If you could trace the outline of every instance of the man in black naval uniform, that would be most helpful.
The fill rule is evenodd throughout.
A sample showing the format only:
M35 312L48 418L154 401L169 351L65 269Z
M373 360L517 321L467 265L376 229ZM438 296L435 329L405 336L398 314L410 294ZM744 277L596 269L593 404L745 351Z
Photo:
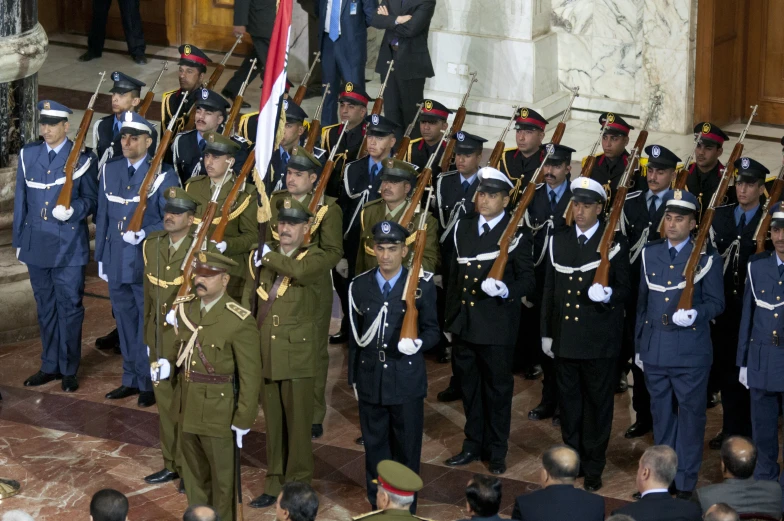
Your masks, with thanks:
M478 172L484 143L488 140L461 130L462 139L458 139L455 148L455 156L456 170L439 174L436 180L436 193L437 215L439 223L439 242L442 264L440 279L442 289L438 293L439 323L443 323L447 289L445 285L450 279L449 270L452 257L455 251L455 247L452 232L457 221L466 215L474 213L474 198L478 184ZM437 399L443 403L461 399L460 384L455 375L456 371L453 364L453 375L447 388L438 393ZM441 353L441 359L446 358L446 353Z
M735 188L737 202L716 208L712 226L714 245L724 260L724 288L725 310L711 327L711 338L715 349L712 370L721 392L723 415L722 430L709 443L710 448L719 450L725 437L737 435L751 437L752 431L750 406L751 400L749 391L738 382L739 368L735 366L746 279L746 268L750 257L756 253L755 233L764 212L759 201L764 192L764 183L769 170L754 159L743 157L734 162L737 173Z
M420 467L424 411L424 399L427 393L427 378L423 352L437 345L440 334L436 310L436 295L432 272L426 272L419 278L416 305L419 314L417 321L418 338L401 338L401 327L407 310L403 294L410 271L401 265L408 252L405 242L410 233L395 221L382 221L373 226L374 250L379 266L355 277L351 284L350 291L352 333L349 344L349 385L354 386L358 399L361 430L364 442L368 498L375 510L377 466L382 460L390 459L399 462L418 474ZM411 509L416 509L416 501Z
M548 121L533 109L523 107L518 112L515 118L515 136L517 147L505 149L500 162L499 169L506 174L515 185L512 195L512 209L519 193L523 190L533 174L540 165L543 157L541 148L545 133L545 129Z
M437 175L440 171L440 163L446 144L440 145L442 138L442 133L447 131L448 127L447 120L452 111L442 104L432 99L426 99L421 102L423 106L419 116L419 128L421 137L411 140L404 160L417 166L421 172L432 155L438 147L438 152L433 164L433 176Z
M163 129L167 128L170 120L179 108L184 93L189 93L182 110L179 114L178 121L172 130L176 133L183 129L189 118L189 112L194 103L197 96L197 92L202 86L207 68L211 61L207 55L197 47L190 44L184 44L179 47L180 59L178 63L178 73L179 89L162 93L161 108L161 125Z
M571 184L574 225L553 234L548 249L546 276L542 302L541 326L542 350L549 356L554 356L560 406L562 440L580 454L582 469L585 475L584 489L597 492L602 486L601 476L606 463L606 453L611 431L614 391L617 381L617 361L620 351L625 303L630 293L628 249L625 238L620 233L616 234L608 255L610 259L608 286L593 282L601 255L597 250L606 225L599 220L606 200L605 190L596 180L578 176Z
M709 206L714 193L720 183L724 166L719 160L723 152L723 144L730 138L719 127L709 122L700 122L694 128L694 135L700 134L700 143L696 146L695 162L688 166L688 175L686 179L686 189L697 197L699 204L699 218L703 215L705 209ZM728 190L726 204L735 204L735 195ZM717 207L726 203L722 201L717 201Z
M535 421L552 418L554 424L559 424L558 397L554 365L551 357L544 355L539 344L530 345L530 338L539 338L541 304L547 265L545 258L551 236L566 227L564 214L571 197L570 180L571 160L574 149L562 145L548 144L548 151L552 146L552 151L543 168L544 174L544 183L538 187L528 210L527 224L533 233L533 247L536 281L536 291L531 299L526 299L521 314L521 326L518 338L519 351L524 351L529 365L541 365L543 377L542 397L540 403L528 413L528 419Z
M510 428L513 385L512 365L520 318L521 298L534 295L535 285L530 233L524 229L509 246L509 257L501 281L487 277L499 252L498 243L512 217L504 210L509 203L509 192L513 186L505 174L491 167L483 167L478 174L479 181L475 204L476 212L461 219L454 228L453 237L456 249L451 261L446 314L446 330L452 334L454 364L460 384L466 420L464 429L465 439L460 453L446 460L448 466L464 465L478 459L489 460L489 471L494 474L505 473Z
M622 345L619 361L623 381L625 381L628 361L634 357L636 310L641 272L641 260L640 253L646 244L660 238L659 229L664 213L665 207L663 203L671 194L671 186L675 176L675 170L681 159L662 145L650 145L644 149L648 157L645 166L647 187L628 194L624 206L624 215L626 235L630 247L631 279L631 296L627 302ZM636 414L635 422L628 428L624 435L628 439L640 437L651 431L652 423L649 394L644 382L644 372L636 365L632 364L631 369L634 381L632 396L632 404Z
M595 161L591 177L603 186L607 195L606 203L610 205L618 184L627 166L629 154L626 150L629 142L629 131L635 128L627 123L621 116L611 113L603 113L598 120L601 126L607 122L601 143L603 153L598 155ZM639 189L645 186L641 179L641 173L637 172L633 180L632 189ZM584 157L582 165L586 163Z

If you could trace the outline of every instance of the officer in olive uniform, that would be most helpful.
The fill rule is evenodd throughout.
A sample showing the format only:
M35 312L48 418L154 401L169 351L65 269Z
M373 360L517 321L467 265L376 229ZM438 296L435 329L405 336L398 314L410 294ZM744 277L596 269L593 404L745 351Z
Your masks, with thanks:
M249 294L244 294L248 277L247 254L257 241L258 231L256 214L257 210L257 188L246 180L229 214L229 221L226 228L224 241L215 245L217 249L236 262L237 266L230 269L231 278L228 289L229 295L242 304L249 304ZM209 202L213 197L215 189L223 182L217 200L218 210L210 226L209 238L222 218L221 214L222 206L233 186L235 178L231 171L240 168L234 163L226 176L227 161L234 161L232 156L238 152L239 146L236 142L216 132L209 132L204 135L206 141L204 159L207 175L201 175L191 178L184 188L198 203L197 216L193 223L199 224Z
M262 266L255 290L259 298L257 321L260 331L263 370L262 399L267 429L267 471L265 479L264 493L251 502L252 507L263 508L273 505L284 483L295 481L310 483L313 476L314 464L311 442L313 411L314 384L319 343L318 339L322 302L319 293L324 274L329 268L326 253L313 243L305 244L304 239L312 214L308 208L292 196L277 200L277 230L280 241L272 242L250 256L251 265Z
M416 172L410 164L393 158L383 161L383 168L379 176L381 180L380 190L382 198L365 204L360 215L360 247L357 254L356 273L362 273L378 265L373 245L373 227L380 221L394 221L400 223L411 204L408 195L416 184ZM427 271L435 271L439 263L438 240L438 222L427 209L426 223L426 231L427 237L422 267ZM410 265L413 254L413 244L416 239L418 223L422 206L430 204L425 200L427 191L407 228L411 233L406 242L410 252L404 262L406 266Z
M188 96L173 128L174 133L182 131L189 118L189 113L198 95L197 91L201 89L205 81L205 74L207 70L207 65L212 62L205 53L195 46L190 44L184 44L179 47L180 58L178 62L178 71L179 89L162 93L161 106L161 128L168 128L169 122L180 106L184 93L188 92Z
M180 446L183 458L184 483L189 505L206 504L213 506L221 519L236 519L235 442L241 449L242 440L256 420L262 372L258 332L250 312L235 302L226 291L234 261L218 253L199 252L194 270L193 293L176 306L179 331L176 369L178 382L175 391L175 406L179 411Z
M416 493L423 488L423 483L419 475L407 467L397 462L390 460L385 460L378 463L375 471L378 476L376 497L371 503L379 509L351 518L355 521L362 520L369 521L394 520L398 521L415 520L426 521L430 520L413 515L410 511L410 506L414 503Z
M602 145L603 153L598 155L594 163L591 178L598 182L603 186L608 197L606 203L611 204L619 182L627 166L629 154L626 150L629 140L629 132L635 128L627 123L621 116L611 113L603 113L599 118L600 125L604 125L605 121L607 122L602 139ZM633 179L632 188L639 189L645 186L641 171L637 171ZM581 164L585 165L586 157Z
M343 172L346 165L356 159L365 135L365 122L367 114L367 105L371 100L370 96L351 82L347 82L338 99L338 116L341 123L326 126L321 129L321 147L325 149L328 157L337 142L343 129L343 122L347 123L347 129L339 144L339 148L334 158L335 162L335 172ZM327 190L327 194L337 198L342 189L341 184L342 176L338 175L331 178Z
M434 177L440 173L440 164L446 145L442 140L442 132L448 129L447 120L452 111L442 104L432 99L426 99L422 101L423 106L419 116L419 126L421 137L410 140L404 160L417 166L420 171L424 168L433 153L437 153L432 165Z
M427 393L427 380L423 352L438 344L440 334L436 309L436 296L432 272L425 271L419 279L416 301L418 338L401 338L401 329L406 311L404 290L407 285L409 271L402 263L406 256L408 231L394 221L381 221L373 226L374 249L377 255L383 255L384 259L381 265L357 276L351 283L350 293L352 332L349 344L349 385L355 386L359 404L360 424L365 447L367 491L369 501L376 509L376 467L381 460L392 459L418 473L420 466L424 412L424 398ZM416 509L415 501L412 510Z
M705 210L710 204L714 193L718 187L725 167L719 159L723 152L723 144L729 140L729 136L717 126L709 122L701 122L694 126L694 135L700 134L700 140L695 152L695 162L687 166L688 172L686 179L686 189L697 197L699 205L699 216L701 217ZM726 194L727 201L717 201L717 205L730 204L736 203L735 194L729 189Z
M541 148L545 133L545 129L548 121L533 109L523 107L518 112L515 118L516 141L517 147L505 149L498 167L516 185L512 194L512 202L510 208L514 208L514 204L520 192L525 188L531 177L541 164L544 155Z
M342 212L335 198L325 195L322 203L316 206L315 217L310 230L310 243L324 251L328 269L324 271L318 284L319 306L318 329L316 339L318 343L316 369L314 380L314 413L311 438L320 438L323 434L323 422L326 413L325 392L329 364L328 341L333 299L331 270L343 256L342 229ZM311 204L314 190L318 182L318 171L321 167L321 163L303 147L294 146L287 164L286 184L288 189L273 193L270 203L272 214L269 224L271 237L276 241L280 241L277 229L277 205L280 200L293 197L307 207Z

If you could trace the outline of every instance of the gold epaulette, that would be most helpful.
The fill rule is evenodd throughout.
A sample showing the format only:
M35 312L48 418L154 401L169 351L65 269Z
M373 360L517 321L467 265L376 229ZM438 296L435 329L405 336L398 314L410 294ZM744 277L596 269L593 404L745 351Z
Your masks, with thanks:
M373 515L378 514L383 512L383 510L376 510L351 518L355 521L366 518L367 517Z
M244 210L249 206L251 197L246 197L244 201L232 212L228 215L228 222L233 220L243 213ZM211 225L216 225L221 222L222 216L213 218ZM201 223L201 219L194 217L193 223L197 225Z
M196 295L192 293L191 294L185 295L186 296L176 298L173 304L174 305L180 304L183 303L188 302L194 299Z
M251 313L250 311L241 306L235 302L226 302L226 308L233 313L238 316L241 320L245 320Z
M419 137L410 141L409 144L406 157L403 160L410 163L413 155L413 147L415 143L422 141L423 138Z
M321 141L322 147L329 151L330 145L328 137L329 137L329 131L342 123L337 123L335 124L326 126L321 128Z
M325 204L318 210L316 214L310 230L312 236L318 228L321 222L329 209L328 205Z
M161 125L164 126L164 122L166 122L167 118L171 118L172 115L170 107L168 107L168 98L174 94L179 90L174 88L174 90L163 92L161 99Z
M281 282L277 293L277 297L281 297L284 295L291 283L290 277L286 276ZM300 260L304 258L308 252L308 250L305 250L296 256L296 260Z
M583 156L581 163L581 167L584 167L585 163L587 160L588 156L584 157ZM603 155L601 152L600 154L596 154L595 157L597 157L597 158Z
M171 286L181 286L184 280L182 275L176 278L172 281L166 281L158 278L149 273L148 272L147 277L151 284L165 289Z
M256 135L251 138L248 134L248 122L251 117L258 116L259 112L254 112L248 114L242 115L239 120L237 133L252 144L254 142Z
M648 162L648 158L640 158L639 161L638 166L639 164L640 175L643 177L647 177ZM676 167L676 172L677 170L677 165Z

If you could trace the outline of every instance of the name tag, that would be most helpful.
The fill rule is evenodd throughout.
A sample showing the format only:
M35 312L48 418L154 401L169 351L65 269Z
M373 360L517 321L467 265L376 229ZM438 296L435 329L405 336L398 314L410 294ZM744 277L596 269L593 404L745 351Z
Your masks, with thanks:
M353 1L352 1L350 5L350 15L356 15L358 11L358 7L357 2Z

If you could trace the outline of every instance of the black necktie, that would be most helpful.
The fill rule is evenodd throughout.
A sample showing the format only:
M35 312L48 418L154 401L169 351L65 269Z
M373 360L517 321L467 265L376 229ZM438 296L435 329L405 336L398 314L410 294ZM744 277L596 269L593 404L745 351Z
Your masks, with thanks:
M778 266L778 270L780 278L784 275L784 264L779 264Z
M467 192L470 186L470 183L467 181L465 180L461 183L464 193L468 193Z
M480 235L481 236L483 236L490 232L490 227L488 223L484 223L482 226L482 231Z
M206 140L202 140L200 141L199 141L198 145L200 149L200 152L203 154L204 151L206 146Z
M384 284L383 289L383 299L388 300L389 295L391 291L391 287L388 281L387 280Z
M677 249L674 247L670 247L669 250L671 261L674 261L678 253Z
M556 198L556 194L553 190L550 193L550 206L551 212L555 212L556 207L557 203Z
M132 165L128 167L128 171L129 179L132 178L136 170L133 165Z
M379 170L379 165L374 163L370 170L371 181L374 180Z
M658 195L654 195L650 198L649 211L649 221L653 221L657 210L656 205L656 203L658 199Z
M578 244L581 248L584 245L587 240L587 237L584 235L579 235L577 239L578 240Z
M121 126L120 122L116 120L116 117L115 120L113 128L114 131L113 134L115 137L119 135L121 131Z
M738 236L741 236L744 228L746 224L746 215L745 213L746 212L742 213L740 218L737 230L738 234Z
M49 161L51 165L57 154L54 150L50 150L48 153Z

